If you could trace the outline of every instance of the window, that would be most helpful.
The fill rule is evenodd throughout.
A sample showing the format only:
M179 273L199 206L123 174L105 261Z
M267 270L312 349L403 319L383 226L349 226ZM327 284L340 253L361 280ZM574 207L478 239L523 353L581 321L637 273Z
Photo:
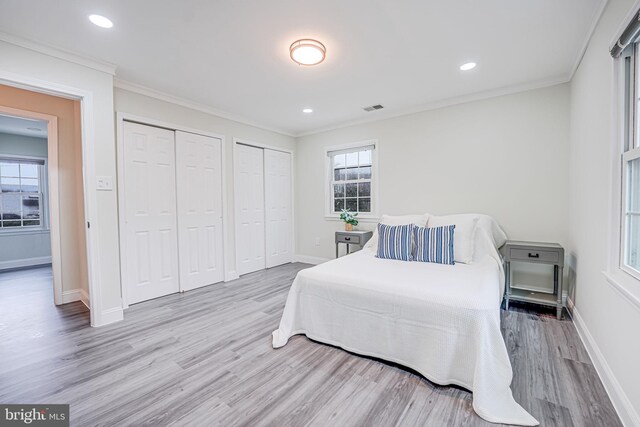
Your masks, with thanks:
M375 144L369 142L347 146L343 148L336 147L327 150L328 164L328 198L327 202L328 214L332 216L339 213L344 209L359 213L361 217L373 217L375 212L375 183L376 165Z
M45 187L43 180L46 175L44 169L45 160L39 159L4 157L0 155L0 231L33 229L42 228L44 224L43 205L43 191Z

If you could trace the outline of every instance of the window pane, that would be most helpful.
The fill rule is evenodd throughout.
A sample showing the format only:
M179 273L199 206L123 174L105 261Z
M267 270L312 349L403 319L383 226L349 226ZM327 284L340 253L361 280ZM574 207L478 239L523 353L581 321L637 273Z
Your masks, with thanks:
M349 180L357 180L358 178L358 168L348 168L347 171L346 179Z
M367 151L363 151L359 152L359 165L371 165L371 154L372 154L371 150L365 150Z
M34 164L21 164L20 167L20 176L23 178L38 178L38 166Z
M346 156L346 166L358 166L358 152L355 152L351 153L347 153Z
M38 226L40 225L40 221L38 220L25 220L24 222L23 220L23 225L26 226Z
M337 181L344 181L346 178L346 169L342 168L340 169L335 169L334 172L334 180Z
M371 207L370 198L359 198L358 201L358 211L361 212L369 212L371 211Z
M629 214L627 217L627 246L626 263L631 267L639 271L640 271L640 215L635 215Z
M3 221L3 227L20 227L21 225L21 221L19 220L15 221Z
M19 175L19 164L15 163L0 163L0 175L4 177L18 177Z
M358 195L359 197L366 196L370 196L371 194L370 188L371 184L368 182L364 183L358 183Z
M339 212L344 209L344 199L335 199L334 202L334 212Z
M335 185L334 186L334 198L341 198L345 196L345 185L343 184L337 184Z
M334 168L340 167L344 167L345 165L345 154L340 154L335 156L334 157Z
M2 197L2 219L6 220L9 219L21 219L21 196L17 195L10 195L4 194Z
M19 178L9 178L3 177L1 178L0 179L0 191L5 192L20 192Z
M346 197L357 197L358 193L357 195L358 184L354 183L350 183L352 184L346 184Z
M37 193L39 190L38 184L38 180L37 179L27 178L22 178L21 181L21 186L22 192L32 192Z
M359 178L362 179L371 179L371 167L369 166L367 167L360 167L359 170Z
M640 212L640 158L628 162L628 171L627 194L628 205L627 206L627 212Z
M352 199L347 198L346 200L345 198L345 203L346 209L347 209L354 212L357 211L357 200L356 198L352 198Z
M40 200L38 196L24 196L22 202L22 206L23 218L36 219L40 219Z

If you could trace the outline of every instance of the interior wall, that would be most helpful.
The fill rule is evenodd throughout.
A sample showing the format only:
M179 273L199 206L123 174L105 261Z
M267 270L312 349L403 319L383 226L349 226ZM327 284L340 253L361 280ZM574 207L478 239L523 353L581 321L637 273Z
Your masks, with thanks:
M227 278L236 274L235 253L234 189L233 166L233 137L290 150L295 150L295 139L291 137L274 132L247 125L210 114L160 100L119 88L115 88L114 96L115 110L121 112L178 125L198 130L219 134L225 137L225 163L227 202L226 210L228 222L225 226L228 238L226 274Z
M51 248L50 233L48 229L39 229L26 232L17 232L5 231L0 234L0 270L19 267L47 264L51 262ZM48 159L47 137L43 138L0 133L0 155L28 156Z
M568 189L569 88L566 84L462 104L450 107L338 129L298 138L296 155L296 216L297 254L319 258L335 257L334 231L344 228L335 218L325 219L324 147L373 139L379 141L379 214L431 213L436 214L471 212L489 214L499 222L511 239L567 243ZM376 222L360 222L359 229L374 229Z
M611 233L618 233L610 228L611 194L619 177L614 175L611 152L614 143L612 117L614 94L613 61L609 54L609 46L635 1L632 0L609 0L580 65L571 83L570 195L569 252L572 263L572 290L574 306L574 318L585 339L615 406L627 425L640 425L640 399L638 357L640 346L635 329L640 323L640 286L636 281L618 284L624 291L620 290L605 278L611 251Z
M58 165L61 245L62 285L63 293L82 289L88 294L88 281L85 270L79 266L86 263L86 251L77 243L80 239L84 240L84 210L82 184L82 164L78 157L78 151L81 151L79 101L72 100L29 91L0 84L0 101L1 105L13 108L56 116L58 120Z

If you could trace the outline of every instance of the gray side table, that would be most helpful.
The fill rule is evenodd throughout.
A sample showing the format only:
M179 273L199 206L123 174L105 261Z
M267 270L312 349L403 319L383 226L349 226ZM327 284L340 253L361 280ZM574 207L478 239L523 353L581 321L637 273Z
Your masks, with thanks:
M368 240L372 237L373 233L372 231L335 231L336 259L339 255L339 244L343 243L347 245L347 254L351 253L350 252L350 245L355 245L364 246Z
M554 243L522 242L523 241L507 241L501 250L505 263L505 308L508 310L510 300L525 302L554 307L556 308L557 318L561 319L563 305L562 304L563 275L564 259L564 249L561 245ZM534 263L535 264L549 264L554 266L554 289L552 293L542 292L536 292L512 287L511 280L511 261Z

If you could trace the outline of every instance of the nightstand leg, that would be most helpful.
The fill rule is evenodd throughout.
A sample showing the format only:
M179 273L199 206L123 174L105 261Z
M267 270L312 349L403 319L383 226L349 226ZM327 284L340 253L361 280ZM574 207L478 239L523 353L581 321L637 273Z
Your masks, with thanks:
M509 307L509 303L511 291L511 285L510 262L506 262L505 265L505 310L507 310L508 312Z
M554 270L556 278L557 288L557 319L560 320L562 316L562 311L563 307L562 303L563 289L563 267L555 266Z
M346 253L349 254L350 254L350 244L348 243L345 245L347 246L346 249Z
M339 243L337 243L335 244L336 248L336 260L339 256Z

